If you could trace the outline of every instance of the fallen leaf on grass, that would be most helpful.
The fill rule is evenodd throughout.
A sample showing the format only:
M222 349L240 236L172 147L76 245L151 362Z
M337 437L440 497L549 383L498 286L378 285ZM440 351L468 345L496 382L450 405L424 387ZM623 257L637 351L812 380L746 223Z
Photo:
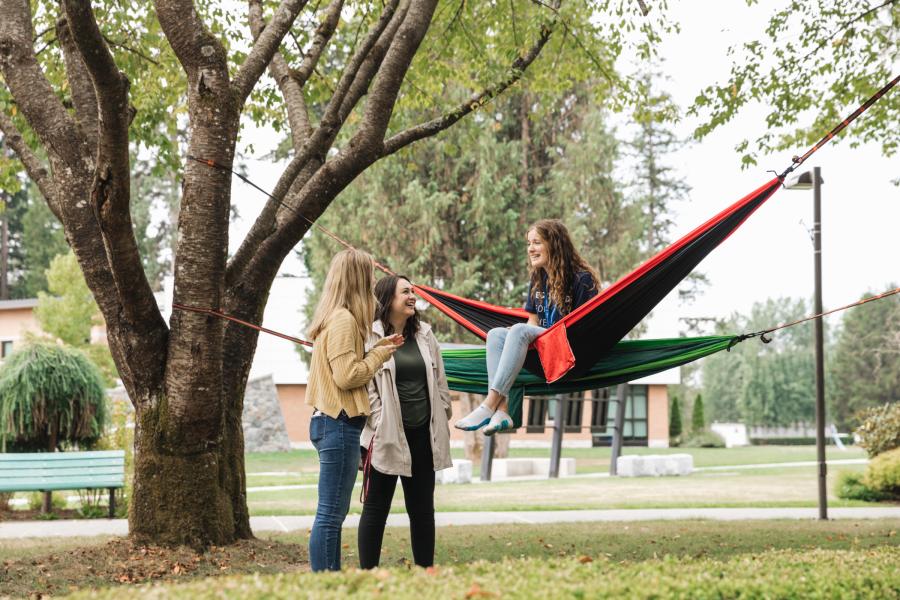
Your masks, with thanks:
M478 598L495 597L496 594L482 589L477 583L473 583L469 590L467 592L465 596L466 599Z
M579 557L578 561L583 564L585 564L593 562L593 558L589 556L583 555Z

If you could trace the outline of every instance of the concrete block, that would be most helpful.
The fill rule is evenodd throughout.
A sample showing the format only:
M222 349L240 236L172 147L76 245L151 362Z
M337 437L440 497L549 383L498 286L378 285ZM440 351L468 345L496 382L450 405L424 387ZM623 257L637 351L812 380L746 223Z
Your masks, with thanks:
M549 477L550 463L550 458L507 458L505 459L494 459L492 464L491 477L493 481L521 477L532 477L536 476ZM559 477L574 476L576 468L575 458L560 458Z
M617 466L619 476L628 477L655 476L670 476L689 475L693 469L693 457L688 454L677 454L673 455L646 455L640 456L632 455L618 457Z
M436 483L443 484L460 484L471 483L472 479L472 461L465 459L453 459L453 466L435 473Z

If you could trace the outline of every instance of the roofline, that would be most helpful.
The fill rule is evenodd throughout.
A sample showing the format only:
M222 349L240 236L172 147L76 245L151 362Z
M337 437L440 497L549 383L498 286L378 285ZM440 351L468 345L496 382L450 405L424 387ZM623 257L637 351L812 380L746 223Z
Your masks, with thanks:
M0 310L9 310L27 308L35 308L38 304L38 298L28 298L26 299L4 300L0 300Z

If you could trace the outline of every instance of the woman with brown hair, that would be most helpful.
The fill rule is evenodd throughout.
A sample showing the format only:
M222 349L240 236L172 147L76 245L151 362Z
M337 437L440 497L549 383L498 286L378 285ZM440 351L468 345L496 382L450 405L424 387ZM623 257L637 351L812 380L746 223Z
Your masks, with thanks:
M341 548L341 528L348 511L360 456L360 436L370 410L367 385L381 365L389 359L404 341L400 333L378 340L366 353L363 348L371 335L371 325L375 312L373 259L367 253L355 250L345 250L334 255L308 333L314 343L307 388L306 403L315 407L310 424L310 438L318 453L320 465L317 510L309 541L310 564L313 571L340 570Z
M597 294L599 281L595 271L578 253L564 224L557 219L544 219L532 224L526 235L530 277L530 287L524 308L530 315L527 323L520 323L508 328L495 328L488 332L486 345L489 393L481 405L455 423L455 428L470 431L485 427L484 432L487 436L512 427L513 422L508 412L507 399L511 388L524 363L530 345L549 327Z
M435 472L451 466L448 420L452 412L449 390L439 345L429 325L420 321L415 305L416 299L412 284L406 277L391 275L379 280L375 288L378 307L373 330L376 335L403 333L404 343L376 374L369 386L369 395L372 411L361 440L369 449L365 499L359 525L358 540L360 567L368 569L379 565L384 531L398 478L401 482L410 526L412 553L416 565L426 567L433 565L435 540L434 496Z

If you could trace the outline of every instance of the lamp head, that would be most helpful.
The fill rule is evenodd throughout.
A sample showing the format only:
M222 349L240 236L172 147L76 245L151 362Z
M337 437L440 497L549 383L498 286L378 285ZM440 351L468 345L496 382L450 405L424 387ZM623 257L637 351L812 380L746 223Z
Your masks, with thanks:
M805 190L812 189L814 186L814 173L810 170L809 170L798 173L793 173L785 179L784 185L786 189Z

